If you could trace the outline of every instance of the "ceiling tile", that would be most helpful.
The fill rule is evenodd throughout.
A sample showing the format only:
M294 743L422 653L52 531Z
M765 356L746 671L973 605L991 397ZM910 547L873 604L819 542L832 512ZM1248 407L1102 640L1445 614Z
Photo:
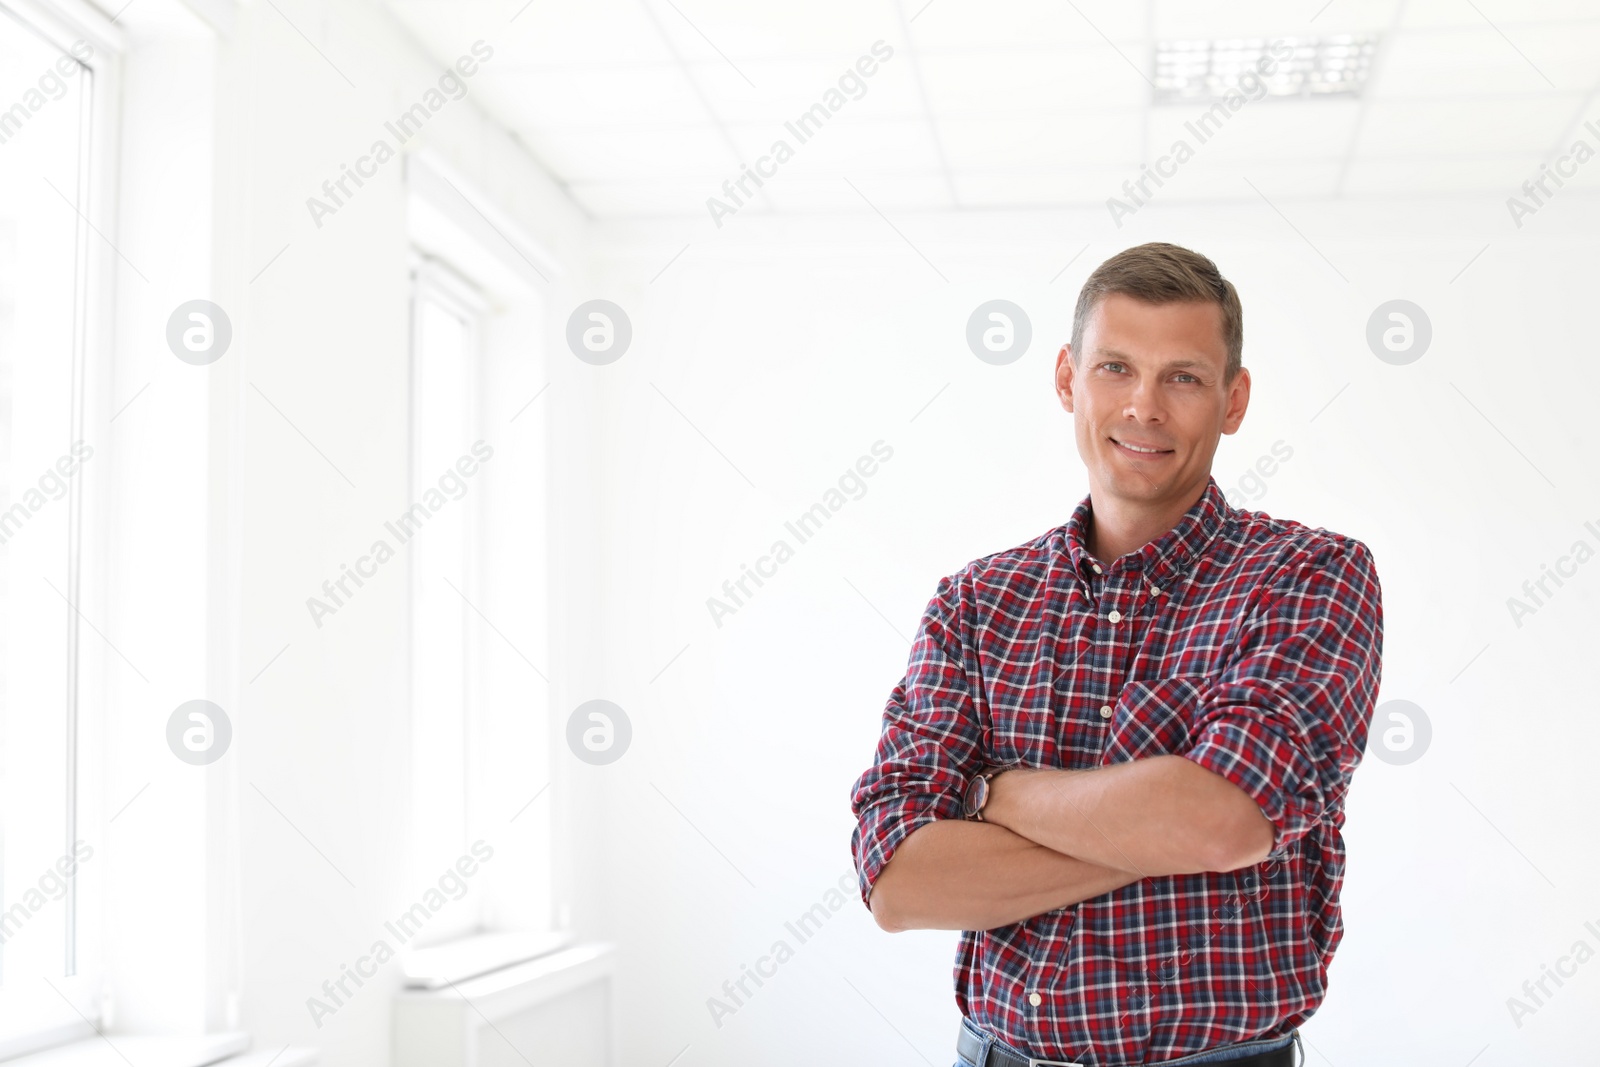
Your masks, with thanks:
M775 160L762 166L781 175L806 174L815 177L871 172L939 172L941 164L930 128L923 119L910 119L875 122L849 122L837 118L802 141L784 126L776 130L766 124L729 127L729 132L747 162L754 166L761 157L770 157L775 139L781 138L794 154L787 162L779 164Z
M969 170L989 170L1008 167L1069 169L1081 164L1114 164L1122 166L1125 175L1134 171L1140 156L1140 119L1137 112L1100 112L1063 115L1036 115L1013 117L940 119L935 125L949 166Z
M1203 161L1198 157L1176 177L1161 188L1153 199L1169 203L1197 200L1240 199L1265 205L1263 198L1272 204L1332 195L1337 188L1341 163L1337 157L1319 160L1279 159L1229 160L1214 157Z
M1600 156L1591 155L1586 162L1578 163L1568 151L1564 150L1545 162L1547 165L1560 164L1557 175L1564 184L1559 188L1561 192L1580 190L1587 191L1600 189ZM1535 177L1539 172L1539 164L1533 163L1525 168L1518 185ZM1584 132L1582 136L1592 151L1600 146L1600 137L1591 132ZM1553 181L1547 181L1546 188L1557 189Z
M1140 106L1150 98L1151 88L1144 73L1126 63L1119 54L1102 45L1076 48L1027 48L942 51L918 57L930 106L940 115L1007 114L1068 110L1081 111ZM1137 59L1148 66L1148 57L1141 52Z
M842 177L829 180L805 178L775 182L767 186L770 197L780 211L856 210L876 208L886 213L897 211L940 209L954 207L950 185L938 174L904 175L859 174L851 176L848 184Z
M738 175L738 161L717 128L708 125L686 126L584 128L550 127L522 131L522 138L537 157L564 181L575 182L632 177L687 177L706 178L714 188L728 175Z
M1047 0L991 0L980 7L944 0L905 0L913 43L920 48L988 48L998 46L1077 46L1097 44L1107 48L1122 47L1145 38L1149 30L1143 5L1120 3L1115 0L1075 0L1070 5Z
M484 68L474 81L475 90L495 103L501 119L521 129L558 128L584 128L598 126L656 126L711 122L710 116L681 68L675 64L653 64L630 67Z
M1090 165L1063 169L956 171L952 174L962 208L1091 205L1103 207L1110 196L1116 193L1129 173L1129 168Z
M1502 94L1531 94L1588 91L1600 78L1594 57L1600 54L1600 21L1577 24L1516 27L1511 40L1484 24L1448 30L1402 32L1383 44L1386 54L1372 87L1375 98L1460 96L1473 97Z
M1530 153L1535 158L1543 155L1562 135L1578 105L1577 96L1564 101L1553 98L1493 98L1474 100L1371 101L1356 137L1355 153L1363 157L1401 157L1457 154Z
M1156 36L1161 40L1330 35L1355 32L1364 33L1387 28L1393 20L1400 0L1342 0L1329 6L1317 1L1314 7L1287 6L1279 0L1237 0L1224 4L1196 3L1191 0L1154 0Z
M875 41L882 40L895 49L902 47L901 25L891 0L819 0L797 5L752 4L747 0L633 0L638 5L648 4L676 52L687 62L723 61L742 68L748 59L844 54L854 57L868 52Z
M1424 156L1404 159L1354 159L1345 177L1344 192L1358 195L1414 194L1436 192L1485 191L1502 199L1516 192L1523 181L1537 169L1537 165L1510 157L1461 157L1445 158Z
M535 2L519 7L500 0L384 0L385 6L422 41L441 62L451 62L480 37L496 50L492 62L498 66L575 66L667 62L674 58L638 0L586 0L581 4L555 4Z
M886 61L874 60L861 68L854 66L860 57L844 55L819 58L746 61L743 67L754 87L723 63L697 63L689 66L689 73L710 102L713 113L724 122L766 122L776 127L819 105L839 104L836 115L854 120L920 116L924 111L907 54L898 51ZM873 72L863 76L862 69Z
M573 198L593 216L603 218L653 217L682 217L712 219L705 201L717 192L715 184L708 179L642 179L631 177L617 180L575 182L568 186ZM748 211L757 212L760 204L748 204Z
M1298 156L1321 158L1341 156L1350 146L1360 108L1359 101L1347 99L1292 100L1266 98L1247 102L1237 110L1229 112L1224 105L1208 108L1195 103L1151 108L1148 137L1150 161L1173 154L1180 139L1189 147L1194 158L1237 159L1290 158Z
M1476 0L1472 3L1463 3L1458 0L1407 0L1401 23L1404 28L1430 28L1448 26L1480 26L1491 24L1509 32L1511 28L1531 23L1567 21L1595 17L1593 0Z

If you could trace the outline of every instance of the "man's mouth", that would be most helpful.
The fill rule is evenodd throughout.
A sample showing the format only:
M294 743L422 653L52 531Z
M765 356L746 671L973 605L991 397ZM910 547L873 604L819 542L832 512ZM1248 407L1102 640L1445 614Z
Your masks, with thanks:
M1119 440L1115 438L1110 438L1117 447L1122 451L1130 455L1153 459L1173 453L1173 449L1160 448L1156 446L1137 442Z

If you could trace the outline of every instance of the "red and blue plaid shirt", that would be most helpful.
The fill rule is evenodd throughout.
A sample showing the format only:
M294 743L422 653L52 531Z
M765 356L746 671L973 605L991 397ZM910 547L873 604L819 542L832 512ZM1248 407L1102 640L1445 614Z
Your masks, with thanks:
M962 932L954 966L957 1005L964 1015L1035 1057L1081 1061L1090 1067L1158 1062L1247 1040L1287 1034L1315 1011L1325 995L1326 969L1343 935L1339 901L1346 857L1341 834L1346 791L1365 746L1381 672L1382 594L1369 548L1351 537L1229 505L1214 478L1173 530L1106 565L1084 547L1092 512L1086 496L1066 523L1021 546L976 560L940 583L921 620L906 673L889 697L873 764L853 786L853 849L863 903L901 840L931 820L959 818L966 779L988 762L1074 770L1175 753L1230 780L1256 800L1277 831L1274 849L1261 864L1233 871L1144 878L1095 898L993 929Z

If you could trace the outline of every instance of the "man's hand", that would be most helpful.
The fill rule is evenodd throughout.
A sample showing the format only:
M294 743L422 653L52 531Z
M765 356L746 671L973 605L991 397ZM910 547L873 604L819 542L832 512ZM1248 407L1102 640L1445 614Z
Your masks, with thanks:
M1273 847L1276 832L1253 799L1236 785L1179 755L1165 755L1085 770L1016 767L994 776L982 818L1056 851L1144 877L1231 870L1260 863Z

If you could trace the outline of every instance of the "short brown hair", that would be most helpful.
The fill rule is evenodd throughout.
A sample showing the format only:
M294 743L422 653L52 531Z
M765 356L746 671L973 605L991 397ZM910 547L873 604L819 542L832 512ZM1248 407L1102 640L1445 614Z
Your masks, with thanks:
M1222 310L1222 333L1227 351L1224 384L1232 384L1242 365L1242 309L1235 286L1223 277L1211 258L1171 243L1150 242L1121 251L1098 266L1085 282L1077 300L1071 335L1071 351L1074 367L1081 365L1081 346L1084 329L1098 302L1109 293L1122 293L1153 304L1187 301L1204 301L1219 304Z

